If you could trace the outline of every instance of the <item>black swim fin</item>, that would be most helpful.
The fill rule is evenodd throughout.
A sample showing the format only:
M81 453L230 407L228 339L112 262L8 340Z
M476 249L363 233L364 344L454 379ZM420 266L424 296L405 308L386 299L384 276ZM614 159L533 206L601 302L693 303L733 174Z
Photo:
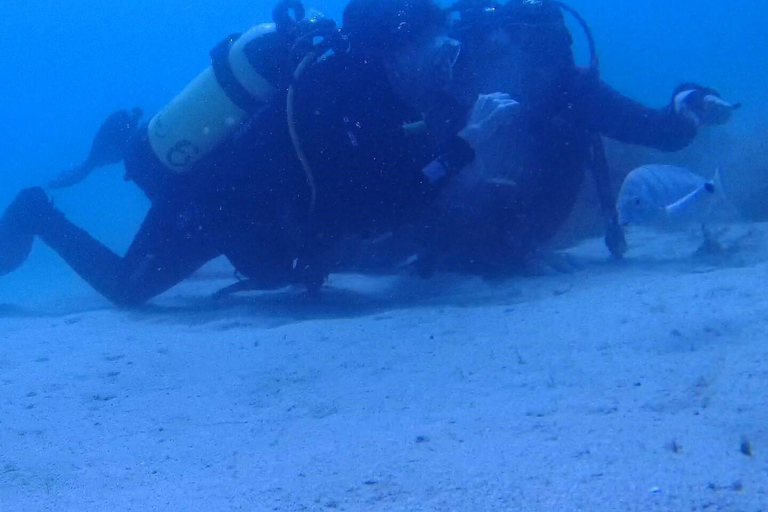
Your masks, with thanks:
M36 187L23 190L13 201L0 219L0 276L5 275L17 269L25 262L31 251L35 234L41 222L45 220L47 213L53 211L53 207L42 188Z
M49 183L49 188L56 189L70 187L82 181L89 176L91 172L98 168L119 163L123 160L130 140L137 132L139 123L143 113L140 108L134 108L130 110L120 110L107 117L98 130L93 140L90 152L86 160L79 165L62 173Z

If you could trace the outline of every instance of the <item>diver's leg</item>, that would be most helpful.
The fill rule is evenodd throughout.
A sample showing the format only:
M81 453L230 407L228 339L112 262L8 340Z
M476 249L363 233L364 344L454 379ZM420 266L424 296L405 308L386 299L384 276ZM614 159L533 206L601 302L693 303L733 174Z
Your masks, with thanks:
M142 303L177 284L219 253L202 229L186 229L179 223L180 211L174 203L152 207L125 257L121 258L82 229L72 223L50 203L42 189L29 189L21 193L0 221L0 272L7 273L21 265L28 254L35 234L55 251L87 282L97 291L116 304L129 305Z
M38 235L66 260L75 271L85 277L88 282L98 289L104 288L94 276L115 274L114 270L120 267L123 260L85 232L67 220L61 212L54 208L42 188L30 188L22 191L11 204L0 219L0 275L4 275L20 267L27 258L31 250L35 235Z
M152 207L124 258L120 282L122 289L120 293L121 304L137 304L142 303L170 289L190 276L206 263L222 254L218 242L210 237L207 231L201 227L200 223L193 220L195 216L185 211L181 204L158 204Z

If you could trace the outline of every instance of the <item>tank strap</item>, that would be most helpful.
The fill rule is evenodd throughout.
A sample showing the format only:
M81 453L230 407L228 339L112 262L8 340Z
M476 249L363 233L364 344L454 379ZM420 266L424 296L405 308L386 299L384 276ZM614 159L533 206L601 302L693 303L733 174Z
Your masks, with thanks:
M251 113L258 111L266 106L266 102L256 98L247 91L237 80L233 72L229 63L229 51L232 45L241 36L238 34L233 34L222 41L213 48L210 53L212 69L217 81L227 96L233 103L246 112Z

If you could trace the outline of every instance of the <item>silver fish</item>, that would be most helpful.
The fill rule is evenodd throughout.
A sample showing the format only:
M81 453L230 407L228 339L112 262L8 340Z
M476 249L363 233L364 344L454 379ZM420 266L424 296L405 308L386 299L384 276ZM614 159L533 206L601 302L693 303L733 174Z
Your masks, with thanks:
M637 225L674 226L706 221L716 200L724 195L719 168L712 180L707 180L685 168L666 165L646 165L633 170L624 180L617 199L617 208L621 226Z

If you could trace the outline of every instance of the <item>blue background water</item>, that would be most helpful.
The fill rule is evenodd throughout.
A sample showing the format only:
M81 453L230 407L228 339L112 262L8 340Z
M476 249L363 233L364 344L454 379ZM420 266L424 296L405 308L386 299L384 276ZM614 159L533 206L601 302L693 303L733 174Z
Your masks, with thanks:
M155 112L207 64L207 51L223 37L269 19L273 2L152 0L125 2L85 0L58 2L47 0L6 0L0 3L0 51L3 59L0 92L0 207L4 207L21 187L45 183L63 169L81 160L87 153L92 135L106 114L123 107L142 106L148 116ZM604 77L618 89L654 106L666 103L673 88L681 82L691 80L719 88L725 96L746 104L736 124L730 129L746 137L759 137L758 126L766 111L768 40L764 35L765 7L760 1L731 3L712 0L664 0L626 1L571 0L593 27L602 60ZM122 181L122 169L112 168L100 172L78 187L55 193L56 202L68 215L116 250L124 250L142 217L147 202L138 190ZM22 272L28 280L32 274L46 277L68 275L63 266L38 246L29 267ZM339 19L343 3L326 1L311 5ZM582 34L575 32L583 58ZM0 287L6 287L14 281L5 280Z

